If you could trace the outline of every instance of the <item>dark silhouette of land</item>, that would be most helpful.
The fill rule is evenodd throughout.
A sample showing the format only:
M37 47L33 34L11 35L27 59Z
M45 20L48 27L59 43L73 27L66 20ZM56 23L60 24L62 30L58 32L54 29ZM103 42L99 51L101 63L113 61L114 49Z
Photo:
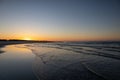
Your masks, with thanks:
M44 43L55 42L53 41L46 41L42 40L44 41L32 40L20 40L14 39L8 40L4 39L0 39L0 47L4 45L12 44L16 44L29 43Z

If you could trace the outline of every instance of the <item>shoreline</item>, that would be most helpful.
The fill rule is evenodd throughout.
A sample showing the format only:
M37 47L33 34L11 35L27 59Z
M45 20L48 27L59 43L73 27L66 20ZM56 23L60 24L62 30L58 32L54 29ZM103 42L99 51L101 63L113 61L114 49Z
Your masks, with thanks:
M32 41L20 40L0 40L0 54L4 52L4 51L1 50L1 48L3 48L8 45L19 44L24 44L27 43L25 44L30 43L49 43L54 41Z
M13 41L15 42L11 41L0 41L0 54L5 52L6 51L2 51L1 48L3 48L8 45L19 44L24 44L26 42L17 42Z
M0 43L0 65L1 63L0 68L0 80L2 79L9 80L9 79L12 80L37 80L36 76L34 75L32 66L33 64L34 58L34 54L31 54L33 53L29 50L25 48L20 48L15 46L18 45L20 45L21 47L21 45L26 43L22 42L4 42L6 43L2 42L4 43ZM8 46L12 46L13 47L8 47Z

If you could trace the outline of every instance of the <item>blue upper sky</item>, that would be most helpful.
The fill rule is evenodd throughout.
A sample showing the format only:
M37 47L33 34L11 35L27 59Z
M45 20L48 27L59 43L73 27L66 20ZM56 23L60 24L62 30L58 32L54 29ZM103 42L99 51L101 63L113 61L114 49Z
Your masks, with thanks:
M35 37L41 39L60 40L120 40L120 35L119 37L120 31L120 1L118 0L1 0L0 3L0 35L5 38L8 38L12 36L16 37L17 35L22 36L30 36Z

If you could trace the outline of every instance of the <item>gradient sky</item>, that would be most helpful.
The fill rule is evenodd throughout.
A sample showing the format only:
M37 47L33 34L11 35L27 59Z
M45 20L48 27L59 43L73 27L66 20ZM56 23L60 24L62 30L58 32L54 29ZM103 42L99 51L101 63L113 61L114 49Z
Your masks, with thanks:
M120 1L118 0L0 0L0 38L3 39L15 39L13 38L20 39L29 38L33 39L42 40L66 40L70 41L75 40L75 41L88 40L120 40Z

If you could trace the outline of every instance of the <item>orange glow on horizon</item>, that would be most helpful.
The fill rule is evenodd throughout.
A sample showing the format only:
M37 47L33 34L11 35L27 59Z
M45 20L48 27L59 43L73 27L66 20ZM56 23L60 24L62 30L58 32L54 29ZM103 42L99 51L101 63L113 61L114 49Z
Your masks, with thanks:
M107 41L111 40L116 41L120 40L120 38L119 38L116 36L106 36L108 37L104 36L94 36L88 35L86 36L87 35L82 36L78 35L80 36L74 36L76 35L72 36L74 35L66 36L67 35L63 36L65 35L61 36L63 35L58 36L54 35L56 36L52 35L44 35L44 37L41 33L41 35L34 35L26 34L28 35L23 34L19 35L21 34L15 35L6 35L2 34L4 35L0 35L0 39L4 39L9 40L13 39L22 40L37 40L41 41L39 40L43 41L41 40L50 41L105 41L109 40Z
M22 40L34 40L28 37L26 37Z

